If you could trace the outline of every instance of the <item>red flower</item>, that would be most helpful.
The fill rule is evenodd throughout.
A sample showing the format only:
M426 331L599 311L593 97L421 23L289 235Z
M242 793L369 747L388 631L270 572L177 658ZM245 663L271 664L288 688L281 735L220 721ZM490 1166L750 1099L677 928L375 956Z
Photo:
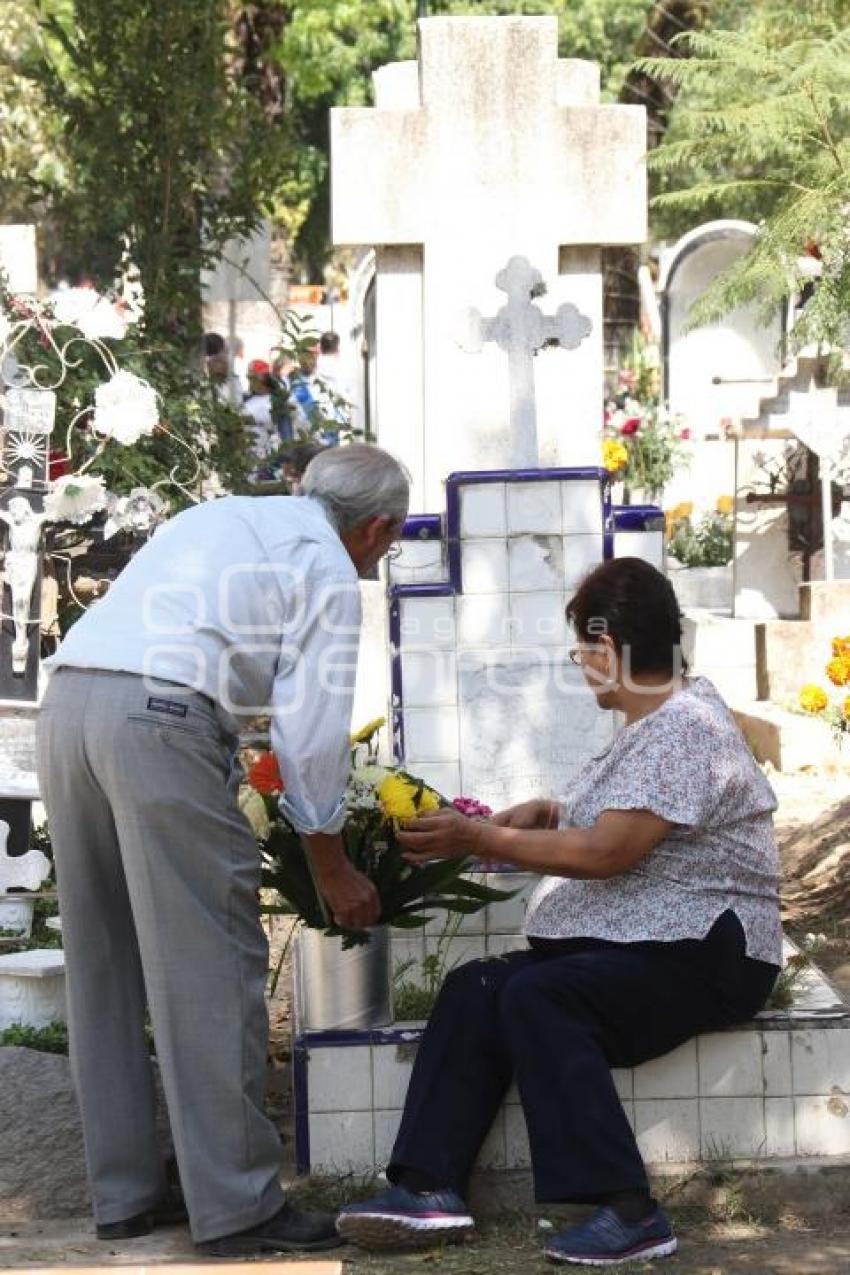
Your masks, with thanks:
M264 753L250 768L247 775L248 784L262 795L272 795L284 791L284 785L274 753Z
M683 441L687 441L691 439L691 429L686 427L680 430L679 435L679 439Z
M53 481L72 472L70 459L57 449L51 449L49 456L49 480Z
M640 428L641 422L641 417L632 417L625 420L620 429L621 435L628 436L636 434Z

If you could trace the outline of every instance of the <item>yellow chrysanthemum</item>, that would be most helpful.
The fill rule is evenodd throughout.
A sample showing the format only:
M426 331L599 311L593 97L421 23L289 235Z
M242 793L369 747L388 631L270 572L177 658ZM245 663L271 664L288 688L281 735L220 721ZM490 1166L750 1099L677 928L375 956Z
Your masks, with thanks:
M734 507L734 498L730 495L722 495L717 499L716 506L716 510L718 514L727 516L732 514Z
M439 799L433 791L416 783L404 775L390 774L378 787L378 796L384 815L388 818L400 820L416 818L420 814L439 809Z
M602 446L602 456L604 468L613 474L626 466L628 459L628 451L625 445L614 439L604 439Z
M841 687L850 684L850 656L846 655L839 655L830 660L826 666L826 672L829 679L834 685Z
M832 655L837 658L850 658L850 635L843 637L834 637L832 640Z
M382 716L371 721L350 736L350 743L352 746L362 743L367 743L375 733L383 727L386 723L386 718Z
M801 690L799 696L799 705L805 712L815 714L822 712L827 706L829 702L826 692L816 684L807 684Z

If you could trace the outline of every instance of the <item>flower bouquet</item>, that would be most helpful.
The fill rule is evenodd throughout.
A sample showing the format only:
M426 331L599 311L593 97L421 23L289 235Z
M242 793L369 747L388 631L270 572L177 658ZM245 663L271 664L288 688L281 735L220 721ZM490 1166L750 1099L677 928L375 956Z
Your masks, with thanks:
M510 898L512 893L493 889L467 875L474 866L471 860L441 860L418 867L406 862L395 832L399 823L450 805L470 817L487 817L489 809L469 798L458 798L453 804L420 779L399 767L386 767L376 764L373 741L384 720L378 719L352 737L352 769L346 796L346 818L342 834L348 858L375 886L382 904L378 925L409 929L425 926L436 911L471 915L491 903ZM273 754L263 754L248 771L248 788L242 792L241 805L256 831L263 856L263 886L274 893L281 902L264 906L264 911L296 914L308 928L324 931L327 936L342 936L345 948L368 941L368 932L342 929L332 922L314 880L302 839L280 810L277 799L284 787ZM363 745L368 750L365 759L357 755Z
M844 692L839 702L834 701L823 687L817 683L809 683L802 687L799 696L799 708L810 715L821 717L831 725L837 743L841 745L850 730L850 666L850 635L833 637L832 642L832 654L825 667L826 676L833 685Z
M684 444L689 435L670 415L659 399L659 370L657 352L637 335L625 366L619 374L615 392L606 404L602 454L602 463L614 479L622 480L627 491L641 488L650 500L658 499L664 488L677 470L689 463Z

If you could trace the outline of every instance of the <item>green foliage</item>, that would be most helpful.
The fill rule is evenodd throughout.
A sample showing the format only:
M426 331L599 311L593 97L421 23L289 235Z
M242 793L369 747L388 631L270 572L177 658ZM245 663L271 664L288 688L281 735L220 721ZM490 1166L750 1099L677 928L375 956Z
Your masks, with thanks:
M686 568L725 566L731 561L733 556L733 544L734 522L731 516L718 513L708 513L694 524L689 517L676 522L668 544L669 552Z
M42 1052L61 1055L68 1055L68 1029L65 1023L56 1021L43 1028L36 1028L17 1023L0 1032L0 1047L14 1047L27 1048Z
M822 5L786 14L787 5L763 3L749 11L743 28L685 34L676 43L683 56L677 59L643 58L636 67L678 90L678 103L667 141L651 155L650 164L660 189L652 208L667 227L714 215L754 217L763 221L753 249L720 278L692 311L693 323L707 323L748 302L756 303L766 319L802 283L798 263L809 244L816 243L823 262L823 276L791 335L795 348L815 342L838 346L845 340L850 301L850 238L846 229L850 186L850 16L847 4Z

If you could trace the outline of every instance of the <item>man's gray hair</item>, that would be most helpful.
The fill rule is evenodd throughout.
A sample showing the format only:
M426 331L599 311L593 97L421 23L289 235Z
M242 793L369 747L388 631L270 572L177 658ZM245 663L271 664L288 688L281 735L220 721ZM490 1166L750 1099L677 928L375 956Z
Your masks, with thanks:
M401 463L388 453L373 445L354 443L326 448L310 462L304 474L301 486L302 494L318 500L324 505L340 532L355 527L372 518L383 515L389 516L395 521L403 521L408 513L410 475Z

